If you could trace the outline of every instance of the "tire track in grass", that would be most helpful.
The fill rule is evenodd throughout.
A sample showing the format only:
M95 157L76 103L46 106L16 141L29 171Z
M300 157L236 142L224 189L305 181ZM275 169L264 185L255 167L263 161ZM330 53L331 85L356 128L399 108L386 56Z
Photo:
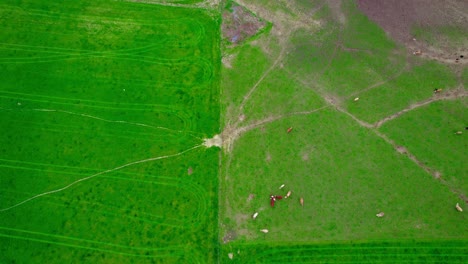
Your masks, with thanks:
M155 107L159 107L161 112L174 112L174 110L181 110L172 107L168 109L167 105L152 104L134 103L118 103L114 102L93 100L76 98L61 97L41 95L24 93L7 91L0 91L0 94L6 94L10 96L4 96L0 95L0 98L4 98L17 100L21 100L53 104L77 106L76 103L80 103L81 103L79 106L84 106L92 108L104 109L123 110L132 110L137 111L150 110L154 110ZM107 105L115 105L117 104L127 106L144 106L147 108L136 108L114 107ZM18 97L19 96L33 97L33 99L25 98ZM70 102L58 102L60 101L71 101L76 102L74 103ZM97 105L86 104L82 104L85 103L94 103ZM18 96L13 98L13 94L14 95Z
M164 258L172 256L184 256L184 249L180 246L171 246L159 248L155 247L133 247L111 243L66 236L57 235L17 229L2 227L0 227L0 230L11 232L15 232L23 235L17 235L0 233L0 237L10 238L56 245L102 252L127 256L149 258L151 257ZM121 251L123 250L130 250L147 251L144 253L132 253ZM60 239L64 241L55 241L51 239ZM34 236L39 236L39 238L26 236L24 235ZM148 252L154 252L151 254L145 254ZM82 245L87 243L89 246ZM110 249L103 248L108 246ZM159 251L163 252L158 254ZM99 245L103 247L98 247Z
M118 120L112 120L92 115L57 109L27 109L31 111L45 112L64 113L66 114L78 116L97 120L109 123L114 123L125 124L150 128L158 130L164 130L173 133L179 133L177 134L185 133L194 138L200 140L202 140L202 138L192 135L195 133L191 131L177 130L165 127L149 125L144 123L133 122Z
M102 206L108 210L102 209L103 210L94 209L89 211L104 213L104 214L138 220L152 224L156 224L180 229L195 228L205 221L210 199L206 195L206 190L191 181L185 181L175 178L158 176L156 180L145 180L114 176L101 176L101 178L132 181L142 183L153 184L175 188L179 188L184 190L189 193L192 198L194 204L198 206L192 218L188 218L184 221L177 218L170 218L166 221L154 220L152 219L161 219L164 217L144 211L130 211L133 213L137 213L145 217L135 216L128 213L119 207L111 206L101 202L84 201L80 201L79 204ZM67 174L83 176L87 174L83 173L75 173L47 170L43 170L25 167L15 166L5 166L10 168L43 172L50 172L60 174ZM61 203L57 202L48 201L45 203L63 207L69 200L64 197L53 197L52 199L62 201ZM33 196L34 194L30 192L17 192L2 188L3 192L7 192L29 196ZM132 173L119 172L122 174L126 174L130 176L136 176ZM81 208L89 208L87 205ZM146 177L152 177L148 175L143 175ZM4 167L0 163L0 167Z
M415 263L427 263L426 260L422 260L421 257L436 258L435 263L440 263L440 257L451 257L455 260L459 260L468 259L468 254L466 251L466 242L462 241L452 241L444 242L438 243L429 242L413 244L407 243L382 246L378 241L375 247L368 243L360 245L306 245L308 244L293 246L269 246L258 243L252 243L244 246L258 246L257 252L261 252L255 255L255 259L250 258L248 263L257 263L260 261L263 263L325 263L333 263L333 260L339 263L401 263L400 259L411 263L415 260L421 260ZM262 250L261 246L266 246L267 250ZM437 252L430 252L432 250Z
M192 147L180 152L173 154L155 157L145 159L132 162L113 168L103 171L97 173L84 178L79 179L61 188L60 188L42 193L36 195L20 202L11 206L4 208L0 209L0 212L4 212L12 209L26 203L41 197L66 190L74 185L79 183L96 177L101 175L120 170L124 168L132 166L138 164L145 163L158 160L170 158L179 156L194 149L199 148L203 146L203 143Z
M138 19L133 18L125 19L121 17L107 17L102 15L102 12L99 16L87 15L75 15L50 11L46 11L39 9L27 8L27 10L24 8L12 5L2 5L1 11L15 11L24 15L49 18L47 20L62 20L66 19L71 20L91 23L95 22L104 23L112 23L112 25L119 23L122 25L154 26L164 26L168 24L174 26L175 23L179 23L183 25L197 25L196 40L192 43L198 44L205 34L205 27L197 20L185 17L180 19L166 19L158 20L159 23L154 23L152 20ZM177 36L184 35L186 34L171 34L171 36ZM165 46L168 44L166 43L160 45ZM184 44L186 42L191 43L188 41L184 40ZM51 34L51 31L46 33ZM174 44L178 42L175 40Z
M180 225L179 228L188 228L189 226L185 227L182 224L190 224L190 229L197 226L205 220L203 220L209 204L209 200L206 196L206 190L191 181L184 181L176 178L159 176L157 177L158 181L145 180L135 179L126 177L110 176L103 175L102 178L107 178L111 179L124 180L153 184L159 184L174 187L182 187L192 194L191 197L193 197L200 202L196 203L199 207L198 210L194 210L198 213L193 217L199 221L193 223L190 219ZM81 169L98 172L100 170L78 167L74 167L40 163L26 162L15 160L10 160L0 159L0 161L16 164L23 164L35 166L52 167L60 168L69 170L72 169L76 170ZM50 172L60 174L65 174L83 176L90 173L81 173L59 170L46 170L39 168L33 168L25 166L5 165L0 163L0 167L29 170L41 172ZM155 177L145 174L138 174L126 172L120 172L118 173L134 177L135 175L149 177ZM147 219L146 222L156 223ZM167 182L158 180L163 179ZM178 221L176 218L171 220ZM150 213L146 215L153 216ZM29 192L28 195L33 196ZM90 202L88 203L92 204L94 203ZM162 225L168 225L167 223Z
M68 52L60 51L59 50L53 51L57 48L52 47L42 46L37 46L18 44L4 43L0 43L0 46L11 46L15 48L0 47L0 50L23 51L28 52L51 53L56 55L43 56L25 57L0 57L0 64L7 63L12 63L17 64L22 62L22 61L35 63L36 61L39 62L45 61L43 62L59 61L64 60L68 57L76 57L89 58L93 57L95 58L102 57L106 58L127 55L127 56L134 55L139 56L135 54L155 49L157 48L154 44L140 47L125 49L120 49L113 51L101 51L79 50L70 49ZM27 49L24 47L37 47L37 49ZM51 51L47 51L48 48ZM75 51L74 53L71 51Z
M27 94L0 91L0 98L4 98L18 101L18 108L4 108L0 107L0 110L5 111L27 111L50 112L58 112L67 113L73 115L77 115L88 118L100 119L105 122L104 118L88 114L65 110L45 108L33 108L31 109L22 107L24 102L35 102L49 104L65 105L75 107L85 107L101 109L115 110L119 111L123 110L132 111L144 111L159 112L176 116L180 120L183 122L185 129L181 130L184 133L190 134L193 136L197 134L187 128L192 127L191 117L183 109L175 107L169 107L162 105L140 104L149 107L145 108L112 107L87 104L88 101L90 103L95 102L99 104L110 105L114 105L117 103L97 101L76 99L55 97ZM41 100L32 99L8 96L2 96L1 93L29 96L36 98L46 98ZM108 119L110 122L121 123L121 121ZM66 102L67 100L75 101L80 104L70 102ZM139 104L122 104L125 105L141 105ZM136 122L124 121L127 122L136 124ZM50 101L46 99L56 100L54 101ZM143 125L152 126L147 124L141 124ZM178 130L172 130L175 131L180 131Z

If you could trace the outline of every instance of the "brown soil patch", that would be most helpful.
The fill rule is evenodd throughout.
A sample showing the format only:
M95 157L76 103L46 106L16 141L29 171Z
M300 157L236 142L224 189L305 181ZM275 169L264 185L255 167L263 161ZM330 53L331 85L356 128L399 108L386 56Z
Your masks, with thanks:
M236 239L237 237L237 235L235 231L231 230L229 230L225 235L223 238L223 243L225 243L225 244Z
M406 148L402 146L397 146L396 149L398 153L402 154L406 154L407 152Z
M383 1L369 0L357 0L358 8L362 11L373 21L382 27L392 38L408 47L411 53L415 52L420 56L439 60L446 63L456 63L463 64L468 62L465 57L468 55L466 45L461 45L454 49L449 45L436 47L431 44L415 38L412 34L413 27L433 28L454 27L462 29L468 28L468 1L460 0L446 0L442 1L422 0L387 0ZM443 41L436 35L437 41ZM417 51L421 51L420 55Z
M256 34L261 29L266 26L266 22L260 19L244 7L236 4L232 3L230 7L225 10L222 15L222 26L221 24L222 34L223 38L231 43L236 44L240 43L252 36Z

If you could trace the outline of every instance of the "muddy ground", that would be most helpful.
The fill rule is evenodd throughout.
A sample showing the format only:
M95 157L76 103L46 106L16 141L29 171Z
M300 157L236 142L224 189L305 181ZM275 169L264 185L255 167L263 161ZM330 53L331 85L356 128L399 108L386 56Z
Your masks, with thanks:
M223 38L231 43L236 44L240 43L252 36L256 34L261 29L266 26L266 22L257 17L251 12L244 7L238 5L234 3L231 3L230 6L225 9L222 15L222 32Z
M412 34L413 27L434 28L453 27L461 29L463 31L467 31L468 27L468 1L464 0L356 0L358 8L362 11L373 21L379 25L394 39L398 42L407 46L410 52L414 52L421 51L421 55L442 61L446 63L463 64L467 63L468 50L466 45L450 45L453 43L447 43L443 36L434 36L440 45L436 46L423 40L415 38ZM464 43L467 43L467 38Z

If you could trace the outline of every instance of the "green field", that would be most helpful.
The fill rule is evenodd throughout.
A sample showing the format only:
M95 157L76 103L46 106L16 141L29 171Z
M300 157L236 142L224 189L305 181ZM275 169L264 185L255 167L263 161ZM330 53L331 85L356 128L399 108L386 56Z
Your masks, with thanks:
M219 22L203 10L124 2L94 1L77 1L65 4L46 1L3 1L0 10L0 66L1 72L0 103L2 135L0 139L0 180L1 196L0 233L1 263L204 263L216 260L217 218L217 177L218 150L202 147L202 139L219 132Z
M253 0L236 2L267 23L267 27L244 43L230 45L221 33L222 10L229 9L231 1L171 0L119 1L87 0L62 3L50 1L7 0L0 3L0 128L0 263L464 263L468 263L467 148L467 68L462 64L452 65L413 56L358 10L354 1L298 0L282 1ZM218 133L222 139L222 147L207 148L203 143ZM268 201L271 194L284 196L290 190L291 197L280 200L273 209ZM417 27L418 36L430 38L431 30ZM461 213L454 208L458 202L465 211ZM437 88L444 88L439 95L432 91Z

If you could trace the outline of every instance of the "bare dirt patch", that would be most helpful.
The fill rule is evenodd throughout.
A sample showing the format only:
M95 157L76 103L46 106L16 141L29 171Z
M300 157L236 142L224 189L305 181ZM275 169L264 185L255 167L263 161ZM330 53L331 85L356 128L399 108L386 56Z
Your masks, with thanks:
M402 154L406 154L408 152L406 148L403 146L396 146L395 150L396 149L398 153Z
M256 16L251 12L244 7L239 5L232 3L223 11L222 18L222 26L221 26L223 38L229 42L235 44L242 43L243 41L256 34L263 28L266 26L266 22L262 20Z
M208 139L204 139L204 141L203 145L207 147L208 148L215 146L217 147L221 147L223 143L222 139L220 135L216 135L212 138Z
M434 34L435 42L442 44L436 46L432 43L414 37L413 31L415 27L426 28L445 28L447 27L458 28L465 31L468 27L468 1L460 0L446 0L442 1L422 0L387 0L383 1L369 0L357 0L358 8L365 13L368 17L379 25L393 38L400 43L408 47L409 51L419 56L435 59L445 63L464 64L468 62L466 58L468 48L464 45L459 45L455 48L440 34Z
M237 235L235 231L234 230L231 230L227 231L227 232L223 238L223 243L225 243L225 244L230 242L231 241L235 240L237 237Z

